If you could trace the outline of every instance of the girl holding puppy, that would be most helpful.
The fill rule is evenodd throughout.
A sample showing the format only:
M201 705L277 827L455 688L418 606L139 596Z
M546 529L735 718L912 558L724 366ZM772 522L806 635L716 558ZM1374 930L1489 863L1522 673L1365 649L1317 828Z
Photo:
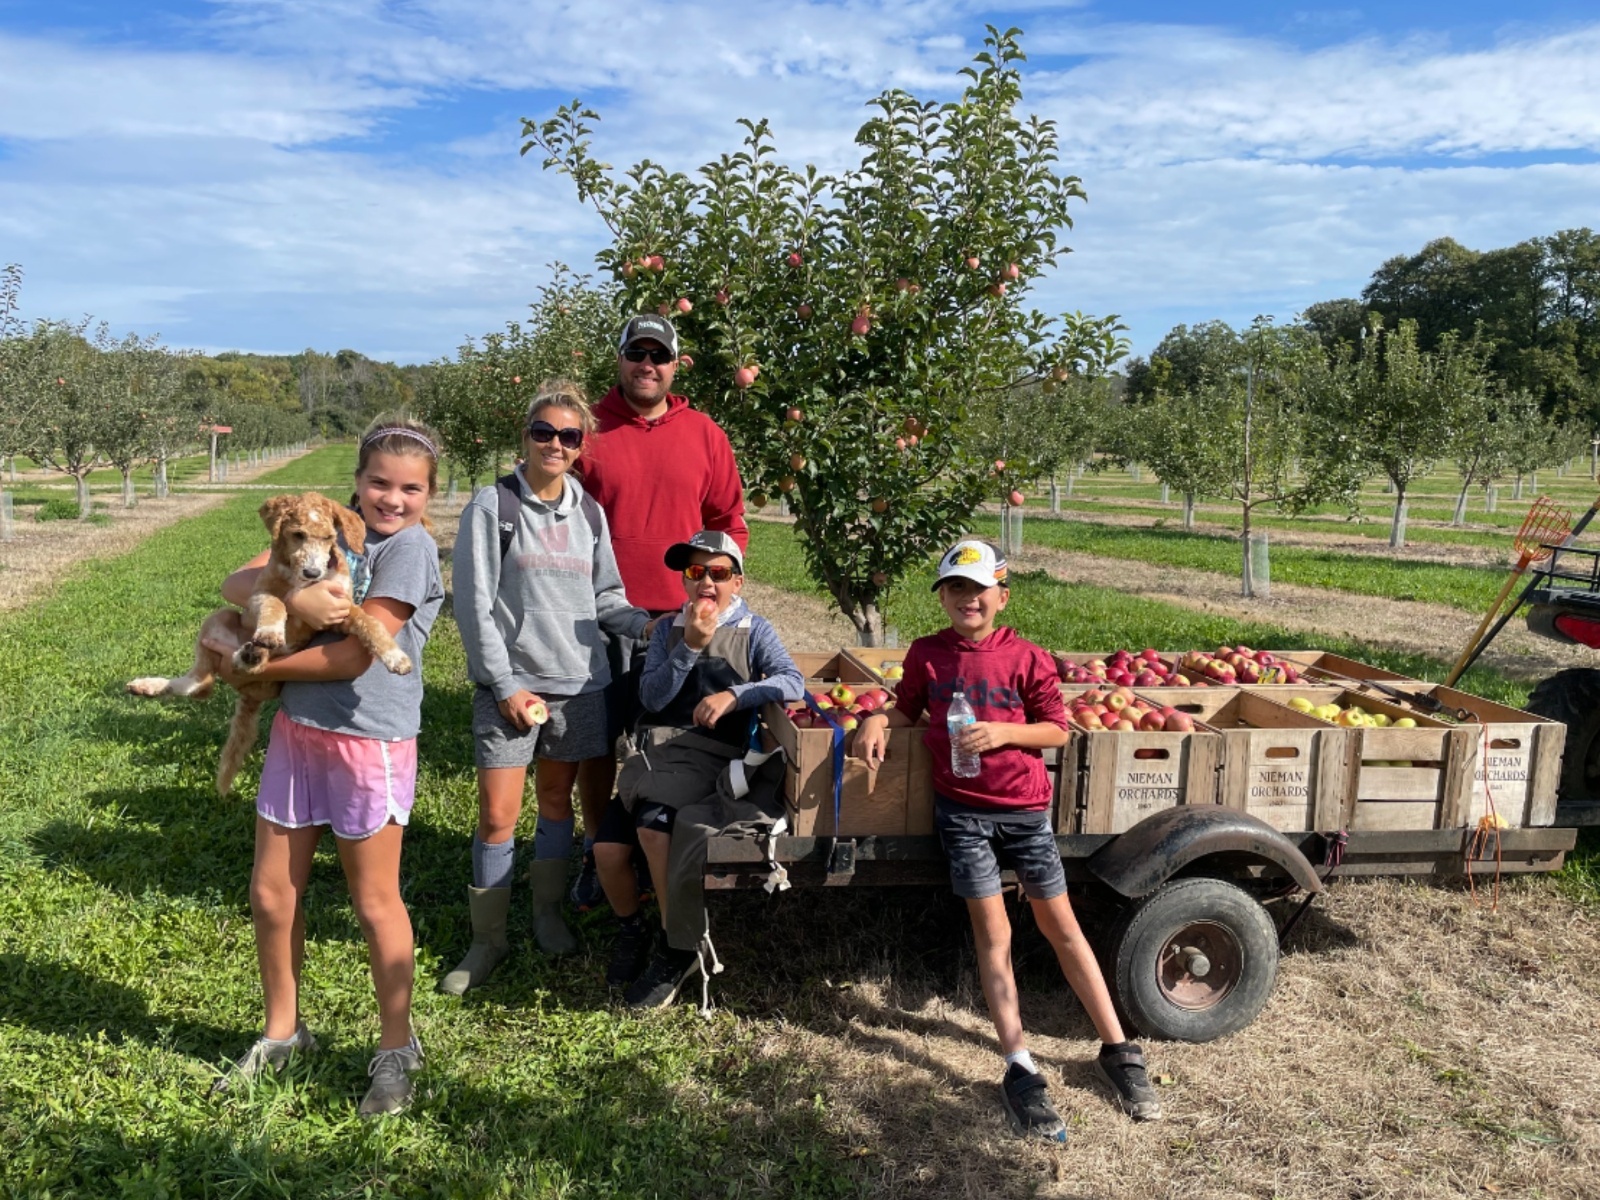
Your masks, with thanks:
M484 982L509 952L506 931L514 863L515 836L529 765L534 763L538 815L529 877L538 947L549 956L570 953L577 944L561 913L575 824L571 797L580 762L610 754L604 693L610 677L602 632L637 639L644 635L650 615L627 603L604 512L571 473L596 425L579 386L559 379L543 385L527 410L522 437L523 463L514 473L516 515L503 545L499 484L481 490L464 510L453 554L454 609L475 687L473 722L479 803L469 896L473 942L460 964L440 981L440 991L458 995Z
M256 847L250 894L266 1010L265 1033L215 1086L224 1093L317 1046L299 1013L299 988L305 933L303 898L317 845L326 829L332 830L358 918L368 944L381 1024L379 1046L369 1067L370 1086L359 1107L363 1117L396 1111L408 1104L423 1056L410 1022L414 951L412 928L399 888L400 847L414 799L422 693L421 654L444 597L436 545L423 522L425 506L437 487L438 436L418 421L387 414L372 422L359 444L354 504L365 525L364 554L348 553L355 596L318 584L299 591L286 602L297 617L322 630L342 622L354 602L386 628L415 666L404 676L383 669L354 638L327 632L298 652L272 659L248 680L283 682L280 707L273 723L257 800ZM229 576L222 589L225 600L243 606L269 556L265 552ZM235 647L207 641L213 650L230 657ZM229 657L222 669L226 682L236 683Z

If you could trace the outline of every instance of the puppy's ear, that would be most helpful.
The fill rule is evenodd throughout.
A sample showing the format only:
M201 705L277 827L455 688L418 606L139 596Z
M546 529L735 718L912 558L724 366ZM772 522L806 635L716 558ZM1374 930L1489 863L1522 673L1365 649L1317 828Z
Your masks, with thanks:
M273 539L277 538L282 523L298 502L299 498L293 495L282 495L269 499L258 509L260 517Z
M346 507L330 503L338 528L343 532L346 543L353 553L361 554L365 552L364 542L366 530L366 526L360 514Z

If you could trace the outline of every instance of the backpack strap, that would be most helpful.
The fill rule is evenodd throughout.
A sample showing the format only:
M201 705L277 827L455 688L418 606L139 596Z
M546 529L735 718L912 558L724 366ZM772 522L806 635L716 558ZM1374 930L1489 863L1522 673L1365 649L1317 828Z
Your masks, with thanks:
M498 505L498 526L501 560L505 558L514 539L516 526L522 503L521 487L514 471L496 479L495 483Z

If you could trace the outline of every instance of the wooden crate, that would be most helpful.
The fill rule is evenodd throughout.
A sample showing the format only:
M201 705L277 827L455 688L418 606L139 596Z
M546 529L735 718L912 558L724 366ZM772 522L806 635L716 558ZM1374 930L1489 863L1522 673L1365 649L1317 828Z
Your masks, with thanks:
M908 648L898 647L853 647L844 651L845 655L867 672L872 681L892 691L896 681L883 678L882 669L891 665L903 664Z
M1401 706L1363 693L1341 690L1332 700L1343 708L1354 704L1372 713L1383 712L1393 719L1409 716L1417 722L1416 728L1361 728L1361 763L1353 808L1345 828L1355 831L1387 831L1462 828L1468 824L1472 798L1471 774L1481 730L1462 726L1453 727Z
M877 677L858 662L845 649L833 652L801 652L791 655L811 691L825 691L841 681L855 687L859 685L878 686Z
M838 829L834 825L832 737L831 728L797 728L783 707L770 703L763 709L768 729L787 756L785 792L793 836L933 835L931 761L922 740L925 726L890 729L885 763L876 771L870 770L862 760L846 754Z
M1200 728L1193 732L1090 731L1074 726L1076 754L1077 827L1063 832L1109 834L1124 832L1152 813L1183 804L1215 805L1219 798L1222 738L1214 731ZM1064 782L1069 775L1069 765L1065 761L1060 771Z
M1550 826L1554 823L1566 729L1561 723L1440 685L1404 683L1395 686L1400 690L1428 695L1451 707L1474 713L1482 722L1482 733L1471 769L1473 793L1467 823L1475 826L1487 813L1491 793L1496 813L1512 827Z
M1221 803L1247 812L1282 832L1331 831L1341 828L1356 785L1361 743L1360 731L1336 727L1297 711L1248 687L1193 689L1161 689L1142 693L1147 700L1170 703L1177 692L1185 695L1171 706L1196 717L1218 731L1222 740Z
M1297 651L1273 652L1278 658L1295 663L1302 669L1302 673L1314 675L1333 684L1342 684L1345 679L1362 680L1376 680L1384 682L1408 681L1408 677L1326 651Z

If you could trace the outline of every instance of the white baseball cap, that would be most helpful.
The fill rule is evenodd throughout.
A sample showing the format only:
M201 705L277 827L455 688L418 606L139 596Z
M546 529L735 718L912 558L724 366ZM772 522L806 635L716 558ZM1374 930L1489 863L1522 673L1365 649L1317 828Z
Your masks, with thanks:
M971 580L984 587L1007 585L1007 563L992 545L979 539L964 539L951 548L941 559L937 579L932 589L936 591L945 580L958 577Z

